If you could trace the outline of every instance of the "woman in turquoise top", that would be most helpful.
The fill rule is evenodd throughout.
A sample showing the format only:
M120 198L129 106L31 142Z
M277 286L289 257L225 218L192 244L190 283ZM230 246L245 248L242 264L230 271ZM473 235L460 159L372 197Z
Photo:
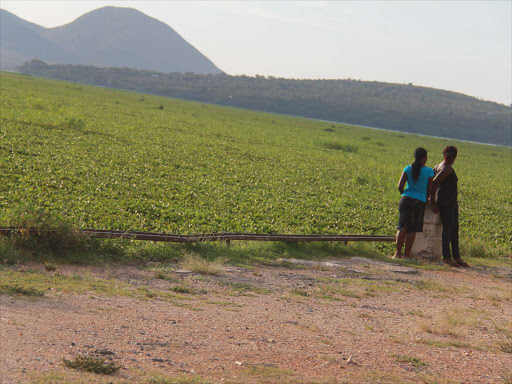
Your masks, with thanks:
M422 232L425 207L432 187L432 180L434 176L433 169L425 166L427 159L427 152L424 148L418 147L414 152L415 159L414 163L405 167L398 184L398 189L402 197L399 203L399 218L398 229L396 237L396 251L393 258L411 258L411 251L417 232ZM405 252L402 256L402 248L405 240Z

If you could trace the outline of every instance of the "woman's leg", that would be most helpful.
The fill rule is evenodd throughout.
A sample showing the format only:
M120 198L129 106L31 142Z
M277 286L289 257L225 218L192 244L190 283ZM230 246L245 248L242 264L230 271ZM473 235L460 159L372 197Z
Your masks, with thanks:
M453 216L452 207L446 206L439 206L440 215L443 226L442 237L442 246L443 260L451 260L450 247L451 240L453 229Z
M455 259L460 259L459 240L459 223L458 210L458 206L456 206L453 210L453 222L450 239L451 237L451 245L453 257Z
M417 233L413 232L411 233L407 233L406 238L405 244L405 248L404 257L407 258L411 258L411 251L415 240L416 234Z
M454 214L454 223L451 236L451 243L453 255L453 257L457 264L464 267L469 267L469 264L468 264L462 260L460 256L459 243L459 220L458 205L455 209Z
M402 249L407 233L407 232L406 228L401 228L403 229L398 230L396 236L396 251L394 255L393 254L393 258L398 258L402 257Z
M399 217L396 238L396 251L392 258L402 258L402 249L405 239L407 233L408 217L408 210L407 203L406 199L402 197L399 202L398 206L399 212Z

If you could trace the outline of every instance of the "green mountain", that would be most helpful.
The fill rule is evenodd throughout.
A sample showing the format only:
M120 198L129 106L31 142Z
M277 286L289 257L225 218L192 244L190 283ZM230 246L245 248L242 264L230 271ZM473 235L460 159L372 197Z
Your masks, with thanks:
M186 73L161 73L149 71L139 71L122 68L99 68L87 66L59 65L48 65L40 60L23 64L19 69L22 73L109 87L224 105L354 124L420 134L510 146L512 145L512 107L453 92L418 86L354 80L299 80L257 76L201 75Z

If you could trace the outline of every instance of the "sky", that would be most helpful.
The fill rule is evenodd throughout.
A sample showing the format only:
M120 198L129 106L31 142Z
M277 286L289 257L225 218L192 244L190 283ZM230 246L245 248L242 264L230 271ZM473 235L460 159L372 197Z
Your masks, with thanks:
M47 27L59 26L70 22L86 12L108 5L134 8L166 23L228 74L260 75L293 78L346 78L397 83L405 83L449 90L508 105L512 103L512 0L484 1L227 1L65 1L49 1L1 0L1 7L28 21Z

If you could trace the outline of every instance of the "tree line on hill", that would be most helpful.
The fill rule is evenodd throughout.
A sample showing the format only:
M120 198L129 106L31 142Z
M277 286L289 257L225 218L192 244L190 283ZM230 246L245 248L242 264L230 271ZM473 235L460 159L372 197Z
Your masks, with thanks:
M163 73L125 68L102 68L78 65L49 65L39 60L32 60L17 68L25 74L147 93L164 96L250 109L381 128L399 131L502 145L512 146L512 114L510 106L482 100L459 93L407 84L397 84L346 79L342 80L323 80L289 79L259 76L232 76L224 74Z

